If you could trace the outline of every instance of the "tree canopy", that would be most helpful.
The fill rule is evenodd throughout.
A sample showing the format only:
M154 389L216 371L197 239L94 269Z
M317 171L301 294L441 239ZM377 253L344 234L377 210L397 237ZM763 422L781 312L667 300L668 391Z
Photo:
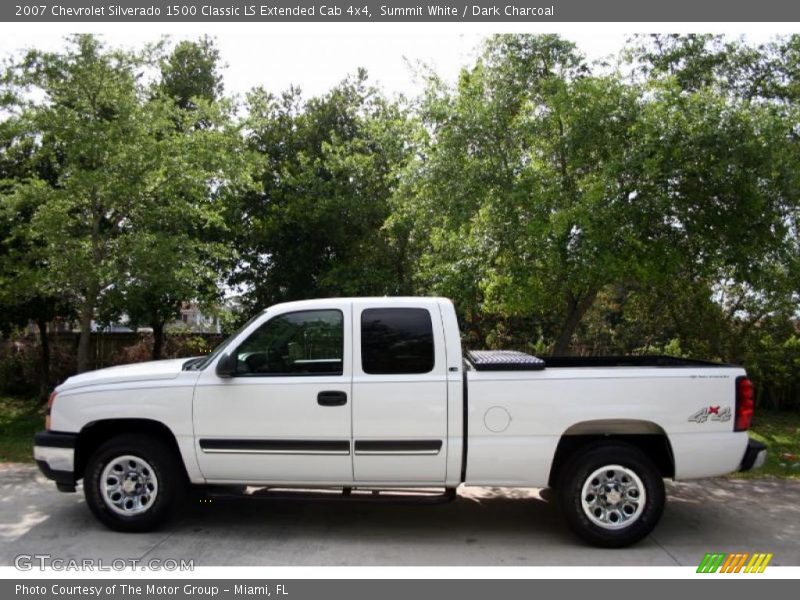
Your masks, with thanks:
M153 355L159 357L164 326L188 300L209 306L234 293L241 298L245 316L275 302L320 296L442 293L455 301L469 346L513 347L551 354L620 354L663 352L744 363L758 377L764 397L776 405L800 401L800 235L800 36L784 36L757 47L722 35L659 35L631 37L616 61L590 62L573 42L555 35L497 35L486 39L476 60L451 84L428 71L424 92L417 98L388 98L360 69L325 93L309 98L295 87L278 93L266 82L242 98L226 95L220 53L212 38L156 44L134 51L116 49L89 35L71 36L61 52L30 51L6 64L0 98L0 300L3 329L75 314L80 322L79 370L87 367L86 347L92 320L107 321L123 316L156 332Z

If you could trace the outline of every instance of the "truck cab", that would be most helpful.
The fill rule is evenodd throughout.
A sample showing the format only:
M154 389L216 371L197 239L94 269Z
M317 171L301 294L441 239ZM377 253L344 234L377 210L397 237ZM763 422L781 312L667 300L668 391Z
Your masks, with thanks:
M217 360L215 368L201 370L194 389L195 454L204 478L210 483L237 481L277 484L310 483L328 485L390 483L397 485L456 485L460 470L460 439L449 440L449 426L460 427L459 419L449 422L449 403L460 405L462 386L462 361L452 304L442 299L393 299L390 307L384 298L321 300L276 305L236 338ZM451 441L454 460L447 475ZM448 344L445 322L453 326Z

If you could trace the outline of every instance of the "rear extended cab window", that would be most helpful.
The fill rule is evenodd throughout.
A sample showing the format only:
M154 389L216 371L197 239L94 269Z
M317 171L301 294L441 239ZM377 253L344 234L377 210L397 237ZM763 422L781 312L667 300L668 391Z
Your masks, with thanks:
M361 359L363 371L368 374L418 374L427 373L433 370L435 360L432 323L430 312L423 308L368 308L361 313Z

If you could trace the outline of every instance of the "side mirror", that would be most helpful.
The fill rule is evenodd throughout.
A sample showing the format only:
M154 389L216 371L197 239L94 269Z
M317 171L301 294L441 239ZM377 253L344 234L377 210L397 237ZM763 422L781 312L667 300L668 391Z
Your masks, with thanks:
M216 374L222 378L229 378L235 375L237 368L237 360L235 355L228 354L226 353L221 356L216 365Z

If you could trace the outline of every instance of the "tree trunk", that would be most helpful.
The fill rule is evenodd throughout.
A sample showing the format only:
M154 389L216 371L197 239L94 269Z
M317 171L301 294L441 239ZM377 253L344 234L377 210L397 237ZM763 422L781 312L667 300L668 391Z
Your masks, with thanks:
M577 297L569 292L567 300L568 309L566 318L562 326L553 348L553 355L558 356L569 355L572 338L584 315L593 304L596 298L598 291L597 289L590 289L585 295Z
M164 339L164 329L165 325L164 321L159 321L152 324L153 332L153 339L152 360L159 360L162 358L162 354Z
M77 357L77 369L78 373L82 373L88 370L89 366L89 358L88 354L91 335L91 323L93 316L93 308L84 308L81 313L80 318L80 333Z
M38 319L36 323L39 332L41 353L41 366L40 389L40 393L42 397L47 397L50 391L50 351L46 320Z

